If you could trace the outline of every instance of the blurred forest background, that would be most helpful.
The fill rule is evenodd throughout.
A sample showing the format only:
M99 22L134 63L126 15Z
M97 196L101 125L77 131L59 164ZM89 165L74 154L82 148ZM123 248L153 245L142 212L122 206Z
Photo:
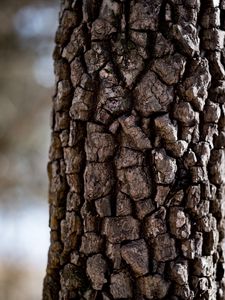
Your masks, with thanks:
M41 300L42 281L44 276L47 259L47 251L49 243L48 218L47 187L48 183L46 168L50 134L50 121L51 97L53 93L54 78L53 74L52 61L53 42L58 20L59 0L1 0L0 21L0 143L0 300Z

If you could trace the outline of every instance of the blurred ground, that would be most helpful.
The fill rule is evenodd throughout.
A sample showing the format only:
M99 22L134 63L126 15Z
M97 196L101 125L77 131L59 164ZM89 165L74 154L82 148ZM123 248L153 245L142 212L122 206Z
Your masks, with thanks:
M47 188L48 181L46 167L50 133L49 119L54 80L51 55L53 48L53 39L57 24L58 12L58 0L22 0L18 1L12 0L2 0L0 14L0 140L0 270L0 300L40 300L42 285L47 259L47 250L49 242L48 219Z

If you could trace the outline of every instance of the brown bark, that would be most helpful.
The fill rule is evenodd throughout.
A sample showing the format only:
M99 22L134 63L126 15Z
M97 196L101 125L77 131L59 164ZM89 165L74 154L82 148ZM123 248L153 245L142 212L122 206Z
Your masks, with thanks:
M224 262L225 136L225 75L224 66L225 0L133 0L129 1L97 0L76 1L64 0L61 5L60 22L56 37L55 59L56 92L53 100L52 139L48 169L50 181L49 191L51 242L43 295L44 300L101 299L105 300L120 299L201 299L224 300Z

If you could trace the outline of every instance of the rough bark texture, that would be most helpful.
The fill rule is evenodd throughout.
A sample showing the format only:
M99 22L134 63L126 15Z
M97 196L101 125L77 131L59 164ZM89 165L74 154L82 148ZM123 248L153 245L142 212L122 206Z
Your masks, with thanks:
M50 181L50 214L51 242L43 295L44 300L60 300L165 299L199 299L220 300L225 299L224 284L225 148L225 53L224 49L225 19L225 0L133 0L129 1L97 0L74 1L64 0L61 5L60 23L56 36L55 60L56 92L53 100L52 139L48 169Z

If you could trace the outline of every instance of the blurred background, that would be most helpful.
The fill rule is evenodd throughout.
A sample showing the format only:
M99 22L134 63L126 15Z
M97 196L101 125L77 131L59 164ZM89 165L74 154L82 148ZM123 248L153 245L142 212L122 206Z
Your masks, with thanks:
M59 0L1 0L0 21L0 129L0 300L41 300L42 284L46 266L49 241L47 192L48 182L46 168L50 135L50 113L54 82L52 56L54 35L57 26Z

